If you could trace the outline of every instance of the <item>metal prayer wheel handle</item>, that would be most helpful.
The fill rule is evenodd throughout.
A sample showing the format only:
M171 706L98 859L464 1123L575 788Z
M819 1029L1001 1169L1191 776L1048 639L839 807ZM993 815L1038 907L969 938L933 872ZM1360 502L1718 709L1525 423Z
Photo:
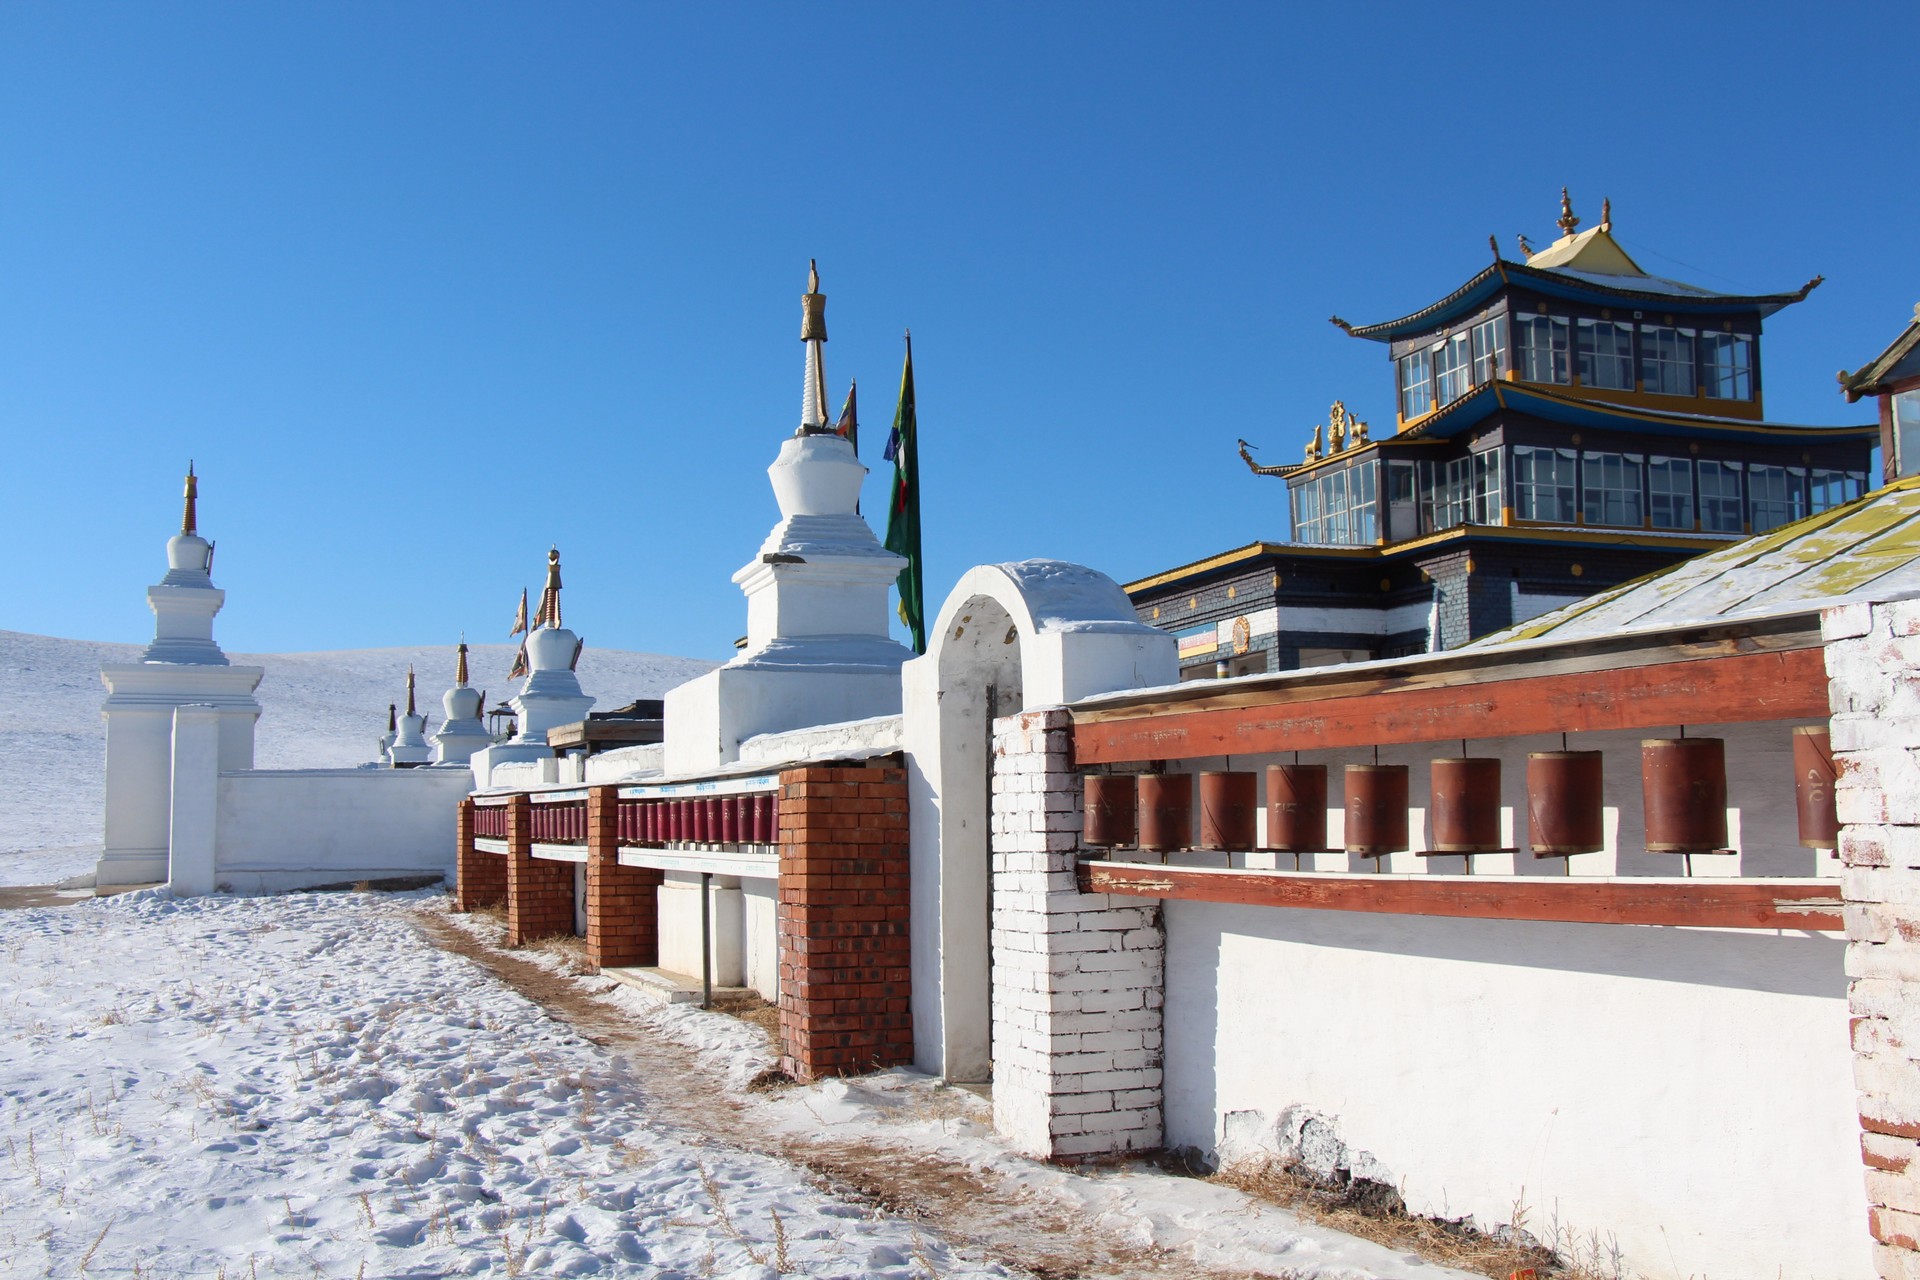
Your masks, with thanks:
M1127 847L1135 843L1138 827L1138 792L1134 775L1092 775L1083 777L1084 845L1095 848Z
M1327 850L1327 766L1318 764L1276 764L1267 767L1267 820L1264 850L1297 854L1321 852Z
M1795 790L1800 844L1817 849L1837 849L1839 826L1836 801L1837 766L1832 754L1830 732L1827 726L1803 726L1792 729L1792 752L1796 783Z
M1501 761L1496 758L1440 757L1431 761L1429 819L1431 826L1431 852L1465 854L1503 851L1505 847L1501 837Z
M1408 833L1409 768L1405 765L1360 765L1346 765L1344 772L1346 826L1344 847L1347 852L1372 857L1410 849Z
M1603 753L1599 751L1551 751L1528 753L1527 788L1530 845L1536 857L1554 857L1601 851L1605 848L1603 773Z
M1191 774L1144 774L1137 777L1139 846L1144 851L1164 853L1187 848L1191 842L1193 779Z
M1199 774L1200 820L1200 848L1213 851L1246 851L1254 848L1256 828L1257 777L1252 771L1204 771Z
M1647 851L1655 853L1704 853L1722 851L1728 843L1727 798L1724 740L1717 738L1644 739L1642 743L1642 777Z

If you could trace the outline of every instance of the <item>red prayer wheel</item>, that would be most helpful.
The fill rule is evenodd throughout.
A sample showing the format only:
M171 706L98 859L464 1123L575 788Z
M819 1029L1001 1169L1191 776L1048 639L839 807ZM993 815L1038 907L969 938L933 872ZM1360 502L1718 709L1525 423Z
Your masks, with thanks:
M759 843L772 844L778 840L777 821L777 797L773 792L757 794L754 798L754 840Z
M1244 851L1254 848L1256 832L1257 778L1252 771L1204 771L1199 774L1200 818L1200 847L1207 850L1224 851Z
M665 829L666 811L665 801L654 799L646 802L645 814L643 824L644 837L647 843L664 843L666 839Z
M669 839L673 842L685 842L690 838L689 803L685 798L675 798L668 801L669 815Z
M1440 757L1431 761L1429 818L1432 851L1444 853L1478 853L1499 851L1505 847L1501 834L1501 761L1496 758Z
M1192 774L1142 774L1137 779L1139 846L1142 850L1164 853L1189 847L1191 840L1192 810Z
M1083 777L1084 844L1090 847L1103 848L1131 846L1135 842L1137 826L1137 790L1134 775L1090 775Z
M1267 825L1265 849L1296 854L1322 851L1327 848L1327 768L1323 765L1282 764L1269 766L1267 770Z
M740 843L738 816L738 805L739 797L729 796L719 800L719 821L717 834L718 842L727 845Z
M1527 771L1530 845L1536 855L1565 855L1601 851L1605 847L1602 751L1549 751L1529 753Z
M1661 853L1714 852L1727 846L1728 834L1726 811L1727 789L1723 740L1716 738L1643 739L1643 792L1647 851Z
M1409 849L1408 830L1409 767L1404 765L1347 765L1344 772L1346 825L1345 848L1350 853L1377 855Z
M1830 732L1826 726L1801 726L1792 731L1792 744L1800 844L1819 849L1837 849L1839 828L1835 791L1837 768L1831 750Z
M717 843L719 837L720 819L720 801L718 797L706 796L699 800L699 831L698 840L702 843Z

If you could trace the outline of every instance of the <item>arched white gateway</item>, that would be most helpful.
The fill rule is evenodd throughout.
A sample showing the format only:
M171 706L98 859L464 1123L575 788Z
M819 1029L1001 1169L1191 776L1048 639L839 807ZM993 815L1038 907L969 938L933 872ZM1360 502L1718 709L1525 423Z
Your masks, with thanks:
M928 652L903 666L903 743L908 763L912 821L912 1003L916 1065L956 1082L985 1082L992 1074L990 909L992 757L993 719L1033 708L1060 705L1100 693L1174 683L1178 676L1173 636L1139 622L1125 594L1112 579L1090 568L1061 561L1031 560L975 567L962 576L929 631Z

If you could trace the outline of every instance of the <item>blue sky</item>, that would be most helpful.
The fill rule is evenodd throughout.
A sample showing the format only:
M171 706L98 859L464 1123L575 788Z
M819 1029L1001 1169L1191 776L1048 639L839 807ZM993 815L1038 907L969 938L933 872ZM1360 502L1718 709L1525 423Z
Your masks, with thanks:
M96 639L142 640L187 457L202 472L202 518L229 601L217 633L231 650L295 650L504 639L521 586L537 586L549 542L565 554L568 620L594 645L723 658L746 618L731 576L777 518L764 470L800 412L799 295L814 256L829 298L831 395L861 380L869 511L882 511L889 470L877 457L897 391L903 327L915 331L930 613L968 565L1038 555L1080 560L1126 580L1287 529L1280 483L1249 476L1233 452L1243 435L1273 460L1292 458L1335 397L1377 424L1393 419L1386 352L1331 327L1400 316L1449 291L1486 263L1488 234L1550 242L1563 183L1590 224L1610 195L1618 238L1652 271L1724 290L1785 291L1820 273L1828 283L1767 325L1768 417L1811 424L1869 421L1835 393L1834 373L1877 354L1920 302L1911 90L1920 6L1468 6L66 5L0 7L0 422L13 553L0 573L0 627Z

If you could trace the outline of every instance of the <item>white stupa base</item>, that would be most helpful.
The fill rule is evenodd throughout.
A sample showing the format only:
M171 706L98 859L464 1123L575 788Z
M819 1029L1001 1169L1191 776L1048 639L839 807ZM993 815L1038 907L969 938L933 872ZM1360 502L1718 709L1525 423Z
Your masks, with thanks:
M492 772L499 765L513 763L540 763L550 768L551 776L543 776L544 781L556 780L558 760L552 748L543 742L536 743L517 741L482 748L472 753L467 763L473 771L475 790L483 790L491 785Z
M491 736L479 719L447 720L441 730L432 736L434 746L432 760L433 764L462 765L467 764L474 753L491 745Z
M900 671L897 662L866 666L849 663L815 665L798 663L784 666L728 665L669 690L665 697L666 720L670 728L665 746L665 770L672 775L702 773L738 760L741 743L752 736L900 713L902 703Z
M161 883L168 879L168 849L163 848L146 850L115 850L104 853L96 867L95 884L98 889L123 888Z

